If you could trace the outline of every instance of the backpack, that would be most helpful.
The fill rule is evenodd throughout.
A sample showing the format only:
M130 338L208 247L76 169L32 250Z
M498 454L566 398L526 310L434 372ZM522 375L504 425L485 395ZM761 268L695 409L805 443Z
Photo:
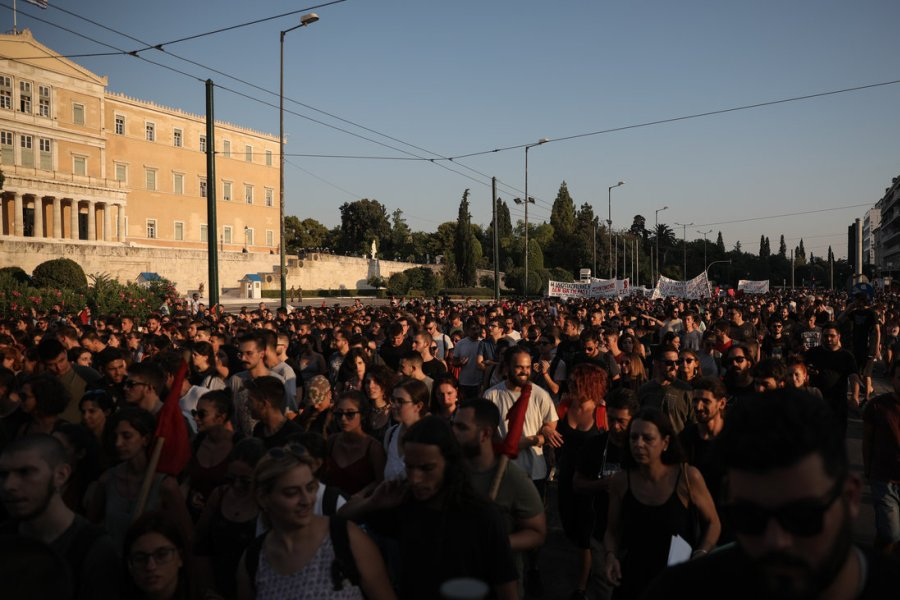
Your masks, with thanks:
M333 516L329 518L329 533L334 548L335 558L331 566L331 578L334 592L344 590L345 582L353 586L359 586L360 580L360 575L350 546L347 520L340 517ZM245 554L245 566L252 588L256 589L256 577L261 549L267 532L254 539L247 548Z

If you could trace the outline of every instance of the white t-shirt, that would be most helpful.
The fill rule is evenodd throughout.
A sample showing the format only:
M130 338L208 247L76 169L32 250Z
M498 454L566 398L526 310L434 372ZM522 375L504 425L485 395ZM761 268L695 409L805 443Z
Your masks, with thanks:
M549 393L538 385L532 384L532 391L528 404L523 427L523 436L532 436L537 435L544 424L558 422L557 413ZM483 397L491 401L499 408L500 416L499 434L504 438L508 433L506 416L509 410L520 396L522 392L508 390L506 380L484 392ZM519 454L515 462L525 470L533 480L540 480L547 477L547 464L543 452L543 448L533 446L520 449Z

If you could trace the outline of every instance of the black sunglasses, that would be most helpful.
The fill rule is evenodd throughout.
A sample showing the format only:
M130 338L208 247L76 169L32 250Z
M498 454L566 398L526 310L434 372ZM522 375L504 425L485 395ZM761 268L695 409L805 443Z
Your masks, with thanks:
M333 411L332 413L335 418L339 419L343 418L352 419L356 417L356 416L360 414L360 410L349 410L347 411Z
M790 534L806 537L818 535L823 529L825 513L842 494L844 480L838 480L825 498L820 500L802 500L771 509L763 507L747 502L738 502L724 506L727 521L736 532L748 535L763 535L771 518L775 518L783 529Z

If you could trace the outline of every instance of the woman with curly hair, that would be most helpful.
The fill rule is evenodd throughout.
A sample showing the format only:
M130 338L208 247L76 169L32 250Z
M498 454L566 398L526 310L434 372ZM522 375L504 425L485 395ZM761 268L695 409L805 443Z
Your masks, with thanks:
M581 561L577 590L582 592L586 589L592 564L590 548L590 539L593 528L593 504L591 496L575 494L573 484L579 453L587 442L607 429L605 400L608 387L607 371L593 364L583 363L575 367L568 377L569 388L558 408L559 419L557 429L564 441L561 447L556 450L558 473L558 505L560 518L566 535L578 548Z
M352 390L363 391L363 384L365 376L370 364L370 360L368 354L361 348L351 348L343 360L338 371L335 387L335 391L338 393Z
M370 404L370 413L368 417L368 426L367 431L377 440L383 440L385 432L390 427L391 407L390 400L393 389L397 381L397 375L384 365L371 365L367 370L363 382L363 390Z

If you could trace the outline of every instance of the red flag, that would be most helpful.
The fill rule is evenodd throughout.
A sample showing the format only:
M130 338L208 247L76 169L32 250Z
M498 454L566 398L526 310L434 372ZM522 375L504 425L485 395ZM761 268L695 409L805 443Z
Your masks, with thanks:
M507 431L507 436L497 449L498 453L507 456L512 459L517 458L519 451L519 443L523 432L524 422L532 389L532 383L527 383L522 389L520 396L508 411L506 417L508 422Z
M181 389L189 367L186 362L182 361L166 400L157 417L156 437L165 439L159 462L157 466L157 472L175 476L181 473L188 463L191 457L191 451L187 428L180 404Z

